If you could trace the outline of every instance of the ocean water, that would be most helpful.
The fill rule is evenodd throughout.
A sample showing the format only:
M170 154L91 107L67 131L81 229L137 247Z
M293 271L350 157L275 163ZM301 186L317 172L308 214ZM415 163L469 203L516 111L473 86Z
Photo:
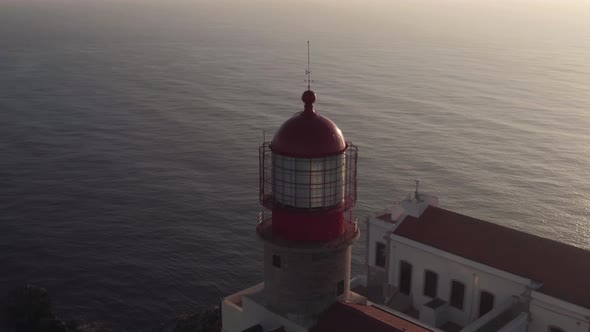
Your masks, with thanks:
M315 108L338 123L346 138L359 146L359 201L355 213L360 217L388 206L413 189L414 179L422 179L422 190L440 196L442 206L503 225L590 249L590 7L576 2L499 1L492 4L462 1L337 2L333 1L265 2L171 2L165 5L146 1L0 1L0 292L28 282L48 288L61 317L105 321L117 330L148 331L183 311L196 311L216 303L223 296L262 281L261 246L256 240L258 149L265 131L268 139L283 121L302 108L300 97L305 88L306 40L311 40L313 88L319 96ZM354 249L355 272L361 271L364 253L362 239Z

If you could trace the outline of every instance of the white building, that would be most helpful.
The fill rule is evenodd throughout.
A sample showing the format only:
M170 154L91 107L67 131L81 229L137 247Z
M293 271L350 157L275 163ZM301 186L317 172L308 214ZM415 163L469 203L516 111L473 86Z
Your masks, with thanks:
M433 327L448 331L522 331L557 332L590 331L590 251L456 213L439 207L437 198L416 192L395 206L366 218L367 276L366 292L371 300L387 305Z

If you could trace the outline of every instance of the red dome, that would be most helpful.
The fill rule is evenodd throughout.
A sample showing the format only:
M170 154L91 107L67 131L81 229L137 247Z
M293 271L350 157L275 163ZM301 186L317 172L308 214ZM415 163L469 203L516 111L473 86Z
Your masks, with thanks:
M345 151L347 146L341 131L333 121L315 112L313 108L313 104L316 94L309 90L303 93L302 99L305 103L305 110L298 113L281 125L270 145L271 150L276 153L287 156L296 157L309 158L324 157L341 153Z

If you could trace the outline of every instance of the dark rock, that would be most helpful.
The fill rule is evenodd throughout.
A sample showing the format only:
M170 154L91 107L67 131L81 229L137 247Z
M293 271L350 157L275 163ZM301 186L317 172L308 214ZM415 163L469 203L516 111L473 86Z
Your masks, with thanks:
M0 332L111 332L113 330L97 322L89 322L77 320L64 321L57 319L53 311L48 293L45 289L30 285L11 291L0 304ZM215 307L195 314L181 314L173 321L159 328L158 332L221 332L221 313L220 306Z
M96 322L91 323L82 321L65 321L57 319L53 311L49 295L47 291L43 288L30 285L24 287L18 288L12 291L7 295L5 300L0 305L0 332L112 332L112 330Z
M45 331L50 332L69 332L66 325L64 321L54 319L50 321Z
M67 332L67 329L55 319L52 309L49 296L46 289L30 285L13 290L7 296L0 313L0 325L6 329L18 332L29 332L33 331L54 332Z
M112 330L104 325L97 322L90 322L75 320L67 321L68 332L112 332Z
M190 314L184 314L177 316L175 321L160 328L158 332L221 332L221 309L217 306L215 307L198 313Z

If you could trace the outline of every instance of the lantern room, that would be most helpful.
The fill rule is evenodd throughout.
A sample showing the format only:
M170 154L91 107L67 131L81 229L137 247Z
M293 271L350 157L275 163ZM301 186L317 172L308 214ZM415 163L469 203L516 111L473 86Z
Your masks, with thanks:
M260 200L262 205L272 211L272 233L287 240L308 242L327 241L336 238L344 232L346 221L351 218L344 213L353 207L356 201L356 174L357 150L355 146L345 141L342 133L335 123L315 111L313 105L316 99L315 93L309 90L303 93L304 110L296 114L285 122L279 129L271 142L265 142L260 149Z

